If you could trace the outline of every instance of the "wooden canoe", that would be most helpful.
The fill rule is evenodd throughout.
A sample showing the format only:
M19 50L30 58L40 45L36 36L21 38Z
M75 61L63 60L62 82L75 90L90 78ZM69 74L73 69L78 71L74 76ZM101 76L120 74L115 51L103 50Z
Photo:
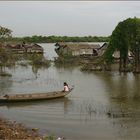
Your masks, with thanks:
M62 91L57 91L45 93L40 93L24 94L10 94L10 95L8 94L1 97L0 98L0 102L11 102L26 101L41 100L53 99L65 97L67 95L74 89L72 87L70 90L66 92Z

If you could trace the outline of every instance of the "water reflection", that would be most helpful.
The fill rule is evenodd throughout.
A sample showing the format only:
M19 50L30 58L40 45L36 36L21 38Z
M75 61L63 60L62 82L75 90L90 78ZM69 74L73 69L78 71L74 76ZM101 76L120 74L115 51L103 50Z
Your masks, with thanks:
M9 89L11 88L13 83L11 82L13 82L11 78L12 77L0 77L0 96L4 95L11 90Z
M140 76L138 75L133 75L133 73L121 73L121 74L117 72L107 72L103 73L105 72L100 73L98 72L94 72L94 76L95 75L103 81L103 85L105 86L106 91L107 91L110 98L119 99L138 99L140 96L139 90L140 88L139 89L140 81Z
M100 72L84 73L80 71L79 67L57 67L53 64L48 68L40 68L36 70L31 65L27 67L18 66L16 69L12 71L13 75L10 86L4 88L9 90L5 92L20 93L26 93L45 92L50 91L59 90L63 88L63 81L67 80L66 81L71 84L75 85L75 88L71 94L67 98L45 101L33 102L9 104L1 104L0 109L1 113L13 120L17 120L31 126L36 127L41 129L45 134L47 130L57 136L64 136L69 139L76 140L91 140L95 139L98 140L111 139L124 140L129 139L133 140L137 139L138 140L140 136L140 110L140 92L139 94L140 76L138 75L134 75L130 73L125 74L116 72ZM34 69L34 73L33 74L32 69Z
M139 135L140 131L139 132L140 124L140 119L139 121L140 115L140 95L139 90L140 80L140 76L138 75L134 75L131 73L123 74L125 73L111 73L113 72L105 73L101 73L103 74L96 72L98 73L93 73L97 76L102 80L104 84L103 84L107 92L106 96L107 94L109 101L109 103L107 109L105 113L109 119L111 119L112 126L115 131L116 129L116 138L119 139L124 140L131 139L136 140L134 139L139 139Z
M6 107L8 109L12 109L12 108L16 109L21 108L19 109L23 108L27 108L32 106L33 107L42 105L40 106L48 106L60 104L64 107L61 107L64 109L64 113L67 114L68 106L71 102L71 100L69 98L65 97L63 98L62 98L50 100L31 101L18 102L14 102L10 103L11 102L7 103L9 102L5 103L7 102L3 103L0 103L0 107Z

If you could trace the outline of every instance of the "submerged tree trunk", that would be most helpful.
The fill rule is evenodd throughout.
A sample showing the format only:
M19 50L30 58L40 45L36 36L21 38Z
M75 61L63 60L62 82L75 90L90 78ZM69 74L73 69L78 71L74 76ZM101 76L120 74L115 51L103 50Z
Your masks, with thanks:
M133 72L136 73L140 73L140 51L139 53L140 49L138 48L136 49L135 49L134 62L134 68Z
M119 65L119 70L121 73L122 69L122 58L120 56Z
M126 68L126 61L124 57L122 52L120 50L120 57L119 66L119 70L120 72L124 72Z
M127 58L124 58L123 61L123 71L126 72L127 72L127 65L128 63Z
M122 72L126 72L127 71L128 59L127 50L124 54L124 52L120 52L120 56L119 67L119 71Z
M121 73L122 69L122 55L120 51L119 65L119 70Z

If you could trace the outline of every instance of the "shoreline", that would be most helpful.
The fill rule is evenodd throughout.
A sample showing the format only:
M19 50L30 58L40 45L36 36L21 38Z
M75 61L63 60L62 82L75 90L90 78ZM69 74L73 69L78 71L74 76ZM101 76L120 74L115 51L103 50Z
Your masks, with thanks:
M31 128L33 129L27 127L23 124L22 123L18 123L15 121L11 121L2 117L0 117L0 139L9 139L14 140L18 139L22 140L22 139L26 140L24 139L29 140L43 140L43 137L39 135L38 131L34 128Z

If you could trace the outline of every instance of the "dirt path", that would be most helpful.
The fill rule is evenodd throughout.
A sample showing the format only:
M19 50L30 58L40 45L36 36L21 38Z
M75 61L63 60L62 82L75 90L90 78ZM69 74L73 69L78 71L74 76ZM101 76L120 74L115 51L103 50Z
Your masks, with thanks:
M0 118L0 140L42 140L42 139L37 132L37 130L35 129L31 129L27 128L22 124L17 123L15 122L11 122L2 118Z

